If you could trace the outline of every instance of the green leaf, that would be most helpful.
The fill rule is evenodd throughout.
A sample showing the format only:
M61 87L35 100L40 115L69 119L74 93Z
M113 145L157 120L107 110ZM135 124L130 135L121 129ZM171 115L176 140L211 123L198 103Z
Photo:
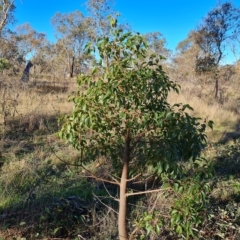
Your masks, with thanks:
M176 229L176 231L179 235L182 234L182 228L179 224Z
M214 122L212 121L208 121L208 123L207 123L210 128L213 129L213 126Z
M151 226L150 224L146 226L147 233L147 237L153 229L152 224Z
M174 190L177 191L178 191L179 187L179 183L176 183L176 181L173 185Z
M55 228L53 233L54 233L55 236L57 233L62 227L57 227L59 228Z

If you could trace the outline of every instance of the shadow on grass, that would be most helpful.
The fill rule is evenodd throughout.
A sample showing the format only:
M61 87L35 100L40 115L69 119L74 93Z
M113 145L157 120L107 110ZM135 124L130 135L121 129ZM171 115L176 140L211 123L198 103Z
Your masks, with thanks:
M231 140L235 142L236 140L240 139L240 119L235 126L235 127L234 131L230 132L224 132L220 140L219 141L220 144L225 144L230 141L231 141Z
M225 132L223 136L220 140L219 143L216 148L217 154L215 158L214 168L217 175L220 176L226 176L224 177L234 176L238 178L240 178L240 120L239 120L235 127L235 131L226 133Z
M215 170L217 174L218 175L229 176L233 176L240 177L240 142L238 139L238 141L231 145L220 146L218 150L218 155L215 159Z
M42 147L46 144L45 141L45 137L52 134L56 133L59 129L57 121L59 116L40 115L42 116L34 115L35 116L30 118L26 117L22 119L16 119L9 122L4 135L0 133L0 139L2 139L2 151L3 155L10 152L13 153L16 157L20 157L24 155L29 154L34 152L36 148Z
M212 189L213 205L219 206L221 205L227 207L231 202L237 205L240 201L240 183L239 185L240 177L240 138L233 138L240 130L240 122L238 122L235 128L236 132L226 133L216 146L214 148L215 152L215 156L213 160L214 177L212 180Z
M44 94L51 93L64 93L68 91L69 87L69 82L50 82L45 81L41 82L35 82L33 86L32 86L36 92Z
M32 179L27 188L26 187L22 188L19 185L19 191L17 195L17 190L9 189L9 192L13 192L11 197L17 198L6 206L0 208L0 236L4 233L4 239L12 239L16 236L11 235L17 232L17 237L21 236L27 239L32 239L48 237L75 237L79 234L85 237L90 236L90 229L86 229L86 225L92 225L92 210L96 210L97 203L92 199L92 187L88 181L75 172L67 171L63 172L62 169L59 169L53 166L47 166L46 169L42 170L42 175Z

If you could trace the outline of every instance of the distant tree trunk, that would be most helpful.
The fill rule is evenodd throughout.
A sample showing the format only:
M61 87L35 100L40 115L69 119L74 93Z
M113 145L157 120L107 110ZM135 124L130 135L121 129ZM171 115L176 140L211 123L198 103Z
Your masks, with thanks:
M217 74L215 82L215 99L218 99L218 95L219 85L219 81L218 80L219 74L218 73L220 72L217 71ZM217 66L219 66L220 61L222 57L222 53L220 45L219 44L218 49L219 55L217 61Z
M124 160L122 173L121 177L120 190L119 209L118 223L119 239L122 240L128 240L127 221L127 195L126 197L127 189L127 185L128 173L130 158L130 136L129 129L127 129L127 131L125 139L125 155Z
M72 60L70 71L70 78L73 78L74 72L75 58L73 55Z
M215 81L215 99L219 98L218 97L218 95L219 83L217 78Z

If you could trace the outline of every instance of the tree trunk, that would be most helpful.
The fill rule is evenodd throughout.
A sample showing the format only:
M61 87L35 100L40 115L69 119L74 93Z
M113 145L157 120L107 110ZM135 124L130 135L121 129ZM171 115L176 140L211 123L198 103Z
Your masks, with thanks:
M125 155L124 160L122 173L120 187L120 191L119 208L118 225L119 235L119 239L122 240L128 240L127 220L127 197L126 195L127 191L127 187L128 171L130 159L130 136L129 129L127 129L127 131L125 141Z
M216 79L215 82L215 99L219 98L218 97L218 87L219 89L218 83L218 79Z
M74 70L75 58L73 55L72 59L72 63L70 69L70 78L73 78L74 72Z

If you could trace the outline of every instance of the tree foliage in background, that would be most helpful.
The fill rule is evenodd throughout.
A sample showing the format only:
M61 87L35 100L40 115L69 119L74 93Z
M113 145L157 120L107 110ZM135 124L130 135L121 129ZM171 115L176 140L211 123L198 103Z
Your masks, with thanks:
M38 49L46 43L46 36L44 33L40 33L33 29L29 23L25 23L16 27L14 34L12 36L12 40L13 38L18 49L18 53L19 57L21 57L25 60L27 60L27 58L33 58Z
M52 19L52 23L56 31L58 40L56 45L57 45L59 55L59 59L68 67L68 72L71 78L72 76L73 78L74 72L80 73L84 68L85 64L88 59L83 50L86 43L87 42L95 38L95 29L93 28L91 18L85 16L79 11L77 10L68 14L64 14L57 12Z
M86 7L92 20L92 23L96 31L96 35L98 36L106 34L108 34L110 29L109 26L108 16L113 16L116 14L114 10L113 9L115 2L114 0L101 0L97 1L93 0L88 0L86 3Z
M146 57L148 48L144 38L140 35L129 32L124 32L122 28L117 27L116 20L111 19L111 34L98 39L96 49L88 43L88 53L95 52L100 58L89 75L83 74L78 77L79 93L68 98L74 103L74 111L66 117L60 136L64 138L81 152L80 164L85 167L87 163L103 158L111 162L112 170L108 173L115 177L110 181L120 186L119 205L119 239L128 239L127 220L127 197L132 195L127 190L127 184L130 173L131 178L144 173L155 174L159 176L168 174L176 178L180 170L178 166L179 162L197 158L206 140L205 131L206 125L199 122L200 119L191 116L184 110L192 110L189 105L176 104L172 106L166 101L169 91L178 91L178 86L170 80L161 67L161 57L155 54Z
M202 23L198 28L196 32L194 37L196 42L200 47L202 51L202 55L201 58L208 57L213 58L216 65L218 65L224 56L224 51L229 41L234 41L236 36L238 36L240 32L240 9L236 8L233 4L229 2L224 3L219 5L212 10L208 12Z
M2 36L3 31L8 24L14 22L14 17L13 12L15 8L14 1L15 0L0 0L0 39Z
M7 29L8 24L13 23L15 19L13 13L15 8L14 1L15 0L0 0L0 43L1 47L0 52L0 69L1 73L2 71L10 68L11 64L10 65L11 60L10 56L14 55L15 52L13 48L9 48L9 41L6 36L8 32L9 29ZM10 52L13 51L13 53ZM5 53L8 52L8 54Z
M150 50L151 48L151 53L155 53L156 54L161 55L167 58L170 56L170 50L166 48L167 42L165 37L159 32L150 32L146 34L145 33L144 38L145 38L147 43L148 43Z
M215 99L218 99L219 81L218 71L218 67L220 63L224 56L224 52L226 45L230 42L233 44L240 32L240 9L236 8L233 4L229 2L224 3L219 5L209 12L207 14L202 23L199 27L194 33L194 39L196 43L201 49L200 53L196 59L196 72L200 73L205 72L215 72Z

